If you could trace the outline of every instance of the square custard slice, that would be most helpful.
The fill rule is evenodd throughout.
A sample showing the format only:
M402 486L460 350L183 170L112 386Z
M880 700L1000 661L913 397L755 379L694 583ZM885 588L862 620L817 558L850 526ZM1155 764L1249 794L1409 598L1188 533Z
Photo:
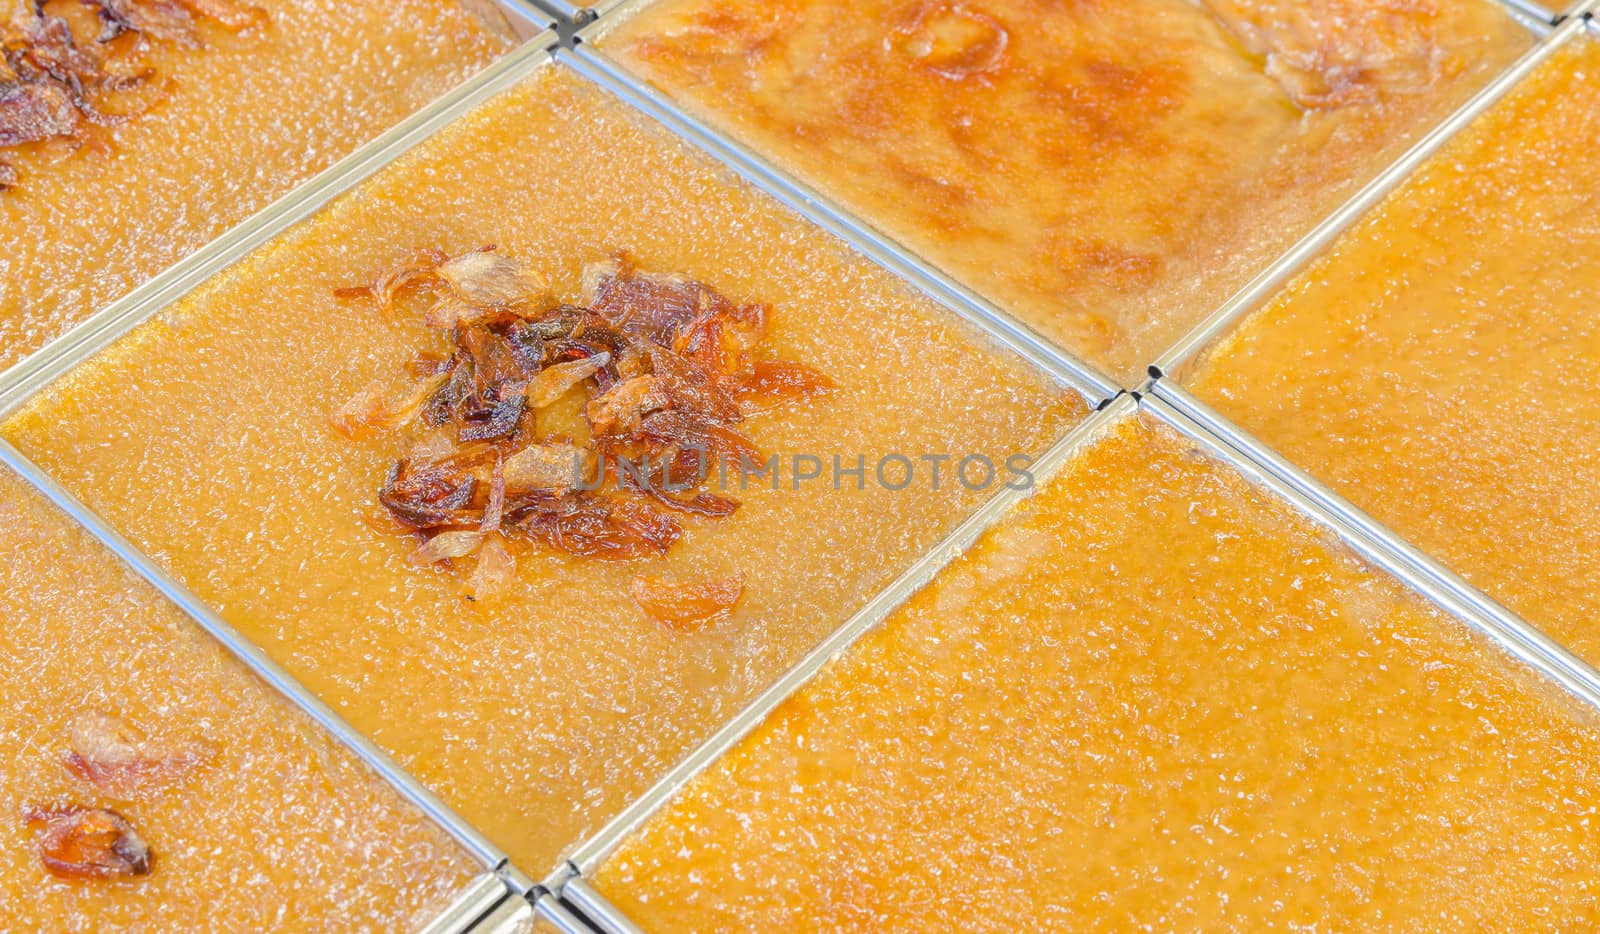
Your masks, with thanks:
M593 87L550 66L465 118L43 393L5 424L5 433L533 872L611 815L1013 476L1006 463L1038 453L1086 411L1085 402ZM693 508L634 494L596 498L572 489L577 461L597 457L596 427L607 414L648 427L677 419L748 453L752 473L708 471ZM758 373L812 373L829 391L772 396L737 424L709 416L704 401L734 388L735 377L702 366L705 336ZM459 501L460 477L446 478L439 499L464 508L465 525L425 528L429 550L395 512L417 520L429 475L412 469L463 450L478 459L475 490ZM377 430L369 401L422 405L406 426ZM455 390L497 369L509 375L492 394L515 411ZM670 399L610 405L651 380L678 383ZM524 454L555 451L554 476L539 480ZM500 473L502 531L482 536ZM479 365L431 383L471 345ZM510 291L499 309L451 304ZM488 577L502 581L490 599L470 600ZM677 320L677 342L650 329ZM465 553L432 563L449 542Z
M1398 4L1378 0L1139 0L1059 2L1040 0L664 0L646 5L599 37L599 48L716 126L744 141L1082 357L1120 379L1139 380L1148 364L1445 113L1531 45L1531 34L1492 3L1475 0Z
M883 624L842 655L622 843L592 874L597 889L649 931L1315 930L1584 928L1596 922L1594 810L1600 735L1593 712L1535 679L1390 578L1352 559L1329 534L1164 426L1131 417L1114 424Z
M112 555L10 474L0 474L0 523L8 544L0 569L0 657L6 659L0 685L0 925L9 930L263 930L284 928L390 931L421 929L480 868L441 830L284 699L261 682Z
M300 0L27 0L0 11L0 305L0 368L4 368L189 254L477 71L509 48L514 37L504 14L489 0L364 0L336 3Z
M1543 65L1521 89L1489 111L1287 287L1199 361L1190 383L1193 392L1391 528L1593 663L1600 661L1600 578L1590 558L1600 534L1600 403L1583 375L1600 364L1600 226L1600 176L1594 171L1594 143L1600 136L1600 44L1581 36Z

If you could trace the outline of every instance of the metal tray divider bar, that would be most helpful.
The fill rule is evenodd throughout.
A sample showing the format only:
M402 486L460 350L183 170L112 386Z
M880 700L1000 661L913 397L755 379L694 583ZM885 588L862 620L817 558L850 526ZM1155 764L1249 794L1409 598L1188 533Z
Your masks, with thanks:
M539 0L462 0L467 3L496 8L510 20L514 32L519 39L518 46L534 38L541 32L553 31L554 24L548 11L542 8Z
M1092 405L1100 405L1122 390L1113 380L1060 348L1017 319L988 302L854 215L749 149L708 126L588 44L579 44L573 49L558 49L556 59L731 169L748 183L793 209L884 268L906 280L956 314L1080 393Z
M1151 377L1177 376L1204 351L1259 306L1413 173L1419 166L1503 97L1582 29L1582 24L1573 19L1555 29L1431 130L1333 212L1163 354L1151 365ZM1584 0L1585 9L1600 1Z
M612 25L622 22L657 0L597 0L589 6L594 15L587 27L578 33L580 41L591 42L600 37Z
M405 799L443 829L507 887L519 893L525 889L524 876L509 865L508 857L475 828L360 732L234 628L189 589L164 570L90 508L65 489L7 441L0 438L0 464L10 469L109 549L113 554L161 593L262 680L340 742Z
M0 375L0 419L12 413L31 396L119 338L200 287L212 277L318 211L480 103L517 83L549 60L558 37L547 30L535 36L448 93L413 114L189 256L102 309Z
M584 25L594 19L595 13L588 5L567 0L514 0L531 7L533 11L542 14L547 24L553 29L571 28Z
M621 842L697 776L766 719L771 712L868 633L1031 494L1031 488L1007 489L990 498L849 618L675 766L668 773L591 837L581 843L543 885L559 897L567 880L592 870ZM1134 398L1124 393L1091 414L1056 441L1033 464L1034 488L1048 480L1079 450L1136 407Z
M580 876L566 882L563 889L563 899L583 913L602 934L646 934L645 930L590 885Z
M494 910L509 898L514 897L503 880L493 873L486 873L479 876L455 899L423 928L418 934L454 934L471 930L474 924Z
M1490 0L1496 5L1501 7L1514 19L1539 35L1547 35L1563 17L1560 12L1545 8L1536 0Z
M549 893L542 890L532 902L535 915L563 934L612 934L598 928L591 922L579 916Z
M1154 382L1141 402L1151 412L1203 443L1221 458L1320 519L1374 565L1394 575L1542 675L1552 680L1589 707L1600 711L1600 673L1526 621L1251 436L1176 383L1165 379Z

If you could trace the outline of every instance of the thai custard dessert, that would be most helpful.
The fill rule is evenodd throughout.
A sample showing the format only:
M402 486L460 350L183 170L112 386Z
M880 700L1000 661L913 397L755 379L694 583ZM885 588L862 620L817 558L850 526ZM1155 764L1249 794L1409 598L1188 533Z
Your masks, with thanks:
M1543 65L1520 89L1482 117L1196 365L1191 385L1196 394L1382 522L1593 663L1600 660L1600 579L1587 556L1600 531L1600 404L1579 374L1600 359L1600 330L1592 312L1600 298L1600 231L1592 221L1600 201L1590 145L1600 132L1600 48L1582 36Z
M1337 545L1329 535L1162 425L1133 416L1113 424L919 593L838 658L644 823L590 875L594 887L647 931L1128 930L1588 928L1596 921L1595 763L1600 744L1593 715Z
M1494 4L1477 0L1440 0L1404 5L1374 0L1132 0L1070 4L1040 0L778 0L662 0L605 29L596 42L601 49L718 129L741 140L1080 356L1122 379L1141 379L1148 364L1415 139L1531 45L1531 34Z
M0 698L0 918L9 930L260 930L285 926L382 931L419 929L442 910L478 869L449 838L301 713L264 685L108 552L8 473L0 476L0 521L8 546L0 568L0 655L7 659Z
M977 505L1025 478L1029 461L1087 411L1083 400L572 74L548 67L484 105L35 397L4 424L4 433L525 866L546 868L849 616Z
M487 0L360 0L343 4L310 0L19 0L0 10L0 368L9 365L187 255L474 73L510 47L514 35L504 14Z

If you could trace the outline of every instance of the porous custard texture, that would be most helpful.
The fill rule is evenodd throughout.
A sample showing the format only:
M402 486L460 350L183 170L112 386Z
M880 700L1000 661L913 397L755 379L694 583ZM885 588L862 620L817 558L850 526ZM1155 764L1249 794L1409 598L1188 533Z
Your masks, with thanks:
M643 789L997 488L965 489L946 467L938 490L921 455L1035 454L1084 412L1084 404L892 279L574 77L551 70L489 104L42 395L4 431L529 868L543 865ZM395 380L418 351L438 348L419 320L332 295L429 246L457 254L488 243L531 262L563 300L578 299L581 268L626 249L644 271L686 273L739 300L770 303L772 325L763 350L816 368L838 387L815 402L767 413L740 426L764 453L868 464L865 490L850 476L811 482L729 490L742 506L725 521L685 517L686 535L665 558L611 563L522 548L515 585L492 606L465 602L460 573L408 564L415 541L374 526L378 491L403 442L383 433L353 444L332 431L327 416L374 379ZM745 594L730 618L690 633L647 620L628 594L640 573L693 582L743 573ZM877 483L875 465L891 453L919 461L917 482L899 491Z
M60 143L35 143L0 153L20 174L16 189L0 193L0 369L26 355L259 210L293 187L465 79L511 46L504 16L485 3L378 0L326 4L320 0L250 0L265 11L268 22L233 33L211 22L201 22L201 47L158 43L149 60L172 92L154 109L102 135L107 145L72 149Z
M439 911L479 868L450 839L305 717L258 680L110 554L8 473L0 476L0 523L8 545L0 569L0 658L6 659L0 695L0 928L39 931L328 929L378 931L418 929ZM109 880L62 879L48 874L39 860L40 828L24 821L27 808L69 805L110 808L127 817L153 853L149 875ZM116 718L150 744L184 750L194 759L159 782L107 793L70 772L64 760L72 748L73 724L86 713Z
M1591 158L1600 135L1600 45L1583 38L1545 64L1519 91L1485 115L1201 362L1191 384L1196 394L1361 507L1590 660L1600 662L1600 579L1589 557L1600 525L1600 402L1582 375L1600 360L1600 326L1593 312L1600 299L1600 189Z
M1075 457L1059 475L654 816L597 870L595 885L649 931L1293 930L1585 928L1596 920L1595 764L1600 740L1592 720L1386 577L1353 561L1327 535L1161 427L1126 420Z

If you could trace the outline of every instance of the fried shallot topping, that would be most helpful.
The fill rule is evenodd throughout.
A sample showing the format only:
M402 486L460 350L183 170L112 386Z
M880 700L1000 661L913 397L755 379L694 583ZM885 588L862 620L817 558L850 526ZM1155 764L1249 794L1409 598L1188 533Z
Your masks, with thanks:
M74 775L103 793L125 800L147 789L158 788L181 779L210 756L214 750L200 741L157 740L139 735L125 722L99 711L86 711L76 716L69 726L68 737L69 750L63 757L63 764Z
M239 29L266 19L261 9L231 0L78 0L75 7L62 0L17 0L10 14L0 14L0 149L57 139L78 147L94 141L89 128L118 125L145 112L167 90L141 59L150 42L162 42L188 47L198 46L197 16L211 19L230 29ZM16 168L0 157L0 192L18 184ZM63 14L83 7L93 12L93 22L81 23Z
M584 270L582 304L561 303L523 263L490 247L454 258L429 249L339 295L370 300L391 311L403 295L418 299L425 324L446 339L444 353L423 354L410 366L411 385L392 394L370 386L329 418L335 430L355 440L376 430L406 429L414 435L410 452L392 465L377 498L394 520L424 539L411 560L428 566L477 556L467 593L478 600L508 584L515 565L506 543L520 539L568 555L618 560L664 555L684 534L679 515L726 518L739 504L706 488L711 472L761 464L759 451L739 430L745 420L771 407L804 402L831 391L832 383L807 366L757 356L769 322L765 305L736 303L703 283L685 277L638 271L626 255ZM643 578L634 595L646 613L664 624L688 628L725 614L743 591L738 578L679 593Z
M742 574L701 582L679 582L643 575L636 577L631 586L632 597L648 617L665 626L682 631L697 629L727 616L743 594L744 584Z
M151 868L151 851L126 817L112 810L74 805L47 808L30 808L23 813L27 823L44 823L45 831L38 844L41 863L48 872L61 878L87 880L104 880L148 874Z

